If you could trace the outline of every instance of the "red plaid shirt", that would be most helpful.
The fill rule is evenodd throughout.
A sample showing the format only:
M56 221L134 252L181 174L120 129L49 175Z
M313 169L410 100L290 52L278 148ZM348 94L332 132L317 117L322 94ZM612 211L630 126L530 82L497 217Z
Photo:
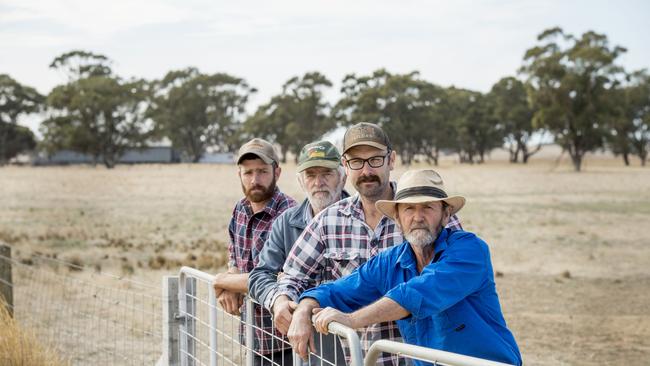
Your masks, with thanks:
M358 194L338 202L319 213L305 229L290 252L283 268L284 276L278 283L279 289L275 296L286 295L296 300L302 292L321 283L336 280L350 273L373 256L383 250L403 242L404 238L396 223L384 215L374 230L366 224L361 200ZM402 341L396 322L386 322L372 325L360 331L360 339L365 352L371 344L380 339ZM400 364L398 356L383 353L377 363L388 366L396 366ZM454 214L446 227L454 229L462 228L458 219ZM395 192L395 183L390 183Z
M272 197L262 211L253 214L251 203L244 197L235 206L229 227L230 243L229 248L229 261L228 266L237 268L240 273L249 273L257 264L258 256L264 245L272 226L274 219L290 207L296 205L296 201L281 192L277 187ZM280 342L282 335L273 328L270 313L259 305L255 305L254 313L255 321L255 336L254 349L262 354L267 354L287 348ZM242 313L242 324L240 328L240 341L245 344L245 333L243 324L246 320L245 315L246 311L245 304Z

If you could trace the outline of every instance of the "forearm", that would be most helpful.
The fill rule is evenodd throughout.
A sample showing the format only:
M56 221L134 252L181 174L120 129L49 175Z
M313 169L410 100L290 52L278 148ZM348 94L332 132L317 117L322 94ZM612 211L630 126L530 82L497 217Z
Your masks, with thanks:
M294 317L306 317L310 319L312 315L313 309L320 307L319 303L316 299L312 298L303 298L299 303L294 313Z
M259 303L270 309L271 301L277 287L277 275L266 269L257 267L249 274L248 283L248 291L250 296Z
M216 287L228 291L240 293L247 293L248 289L248 273L232 273L229 269L229 273L220 273L215 276L214 285Z
M350 314L353 327L354 329L365 327L369 325L378 323L399 320L411 314L408 311L395 301L387 297L383 297L372 304L358 310Z

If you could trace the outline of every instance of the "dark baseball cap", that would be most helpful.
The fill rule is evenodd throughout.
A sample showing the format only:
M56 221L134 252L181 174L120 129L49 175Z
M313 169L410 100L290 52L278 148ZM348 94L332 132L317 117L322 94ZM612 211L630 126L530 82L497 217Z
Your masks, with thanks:
M312 167L322 167L334 169L341 165L340 155L336 147L331 143L327 141L318 141L305 145L302 149L299 155L298 162L297 171L300 172Z
M365 122L361 122L349 127L344 136L343 147L343 153L345 153L351 148L355 146L365 145L375 147L379 149L391 150L391 143L384 131L378 125Z
M253 138L253 139L244 144L239 150L237 157L237 164L240 164L244 156L248 154L252 154L258 157L262 160L267 164L271 164L274 162L279 163L279 159L273 146L270 142L260 138Z

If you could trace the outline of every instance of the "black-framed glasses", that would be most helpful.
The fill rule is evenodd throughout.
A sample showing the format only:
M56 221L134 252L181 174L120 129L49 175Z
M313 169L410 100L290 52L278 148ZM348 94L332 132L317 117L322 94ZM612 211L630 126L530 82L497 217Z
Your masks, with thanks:
M389 150L385 155L375 156L371 157L367 159L356 158L350 159L346 159L346 163L349 168L353 170L362 170L366 162L369 166L373 168L378 168L383 166L386 158L390 155L391 151Z

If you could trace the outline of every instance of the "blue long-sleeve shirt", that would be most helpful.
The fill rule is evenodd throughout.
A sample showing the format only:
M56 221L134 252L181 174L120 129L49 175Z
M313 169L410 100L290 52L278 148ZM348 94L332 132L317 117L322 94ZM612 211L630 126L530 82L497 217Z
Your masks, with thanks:
M410 244L406 242L381 252L348 276L306 291L300 298L310 297L316 299L322 307L332 307L344 312L351 312L368 305L385 295L410 312L409 316L396 322L407 343L521 366L522 359L514 337L506 325L496 291L488 245L475 235L469 232L444 229L434 243L434 259L418 274L416 258Z

